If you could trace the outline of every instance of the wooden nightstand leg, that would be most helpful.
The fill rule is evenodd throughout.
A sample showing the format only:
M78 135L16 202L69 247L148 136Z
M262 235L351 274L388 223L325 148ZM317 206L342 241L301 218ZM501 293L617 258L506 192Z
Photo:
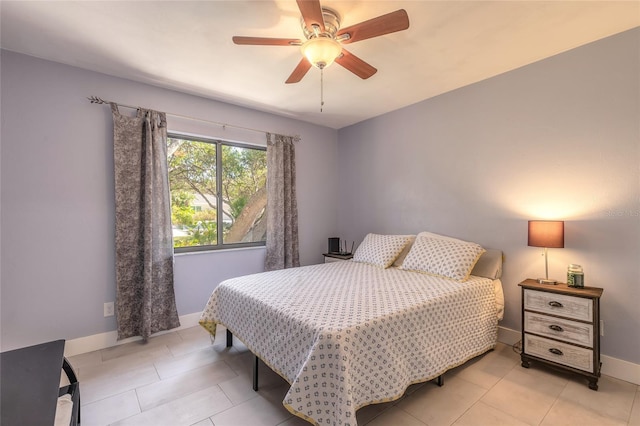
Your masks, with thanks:
M599 390L598 389L598 383L597 385L598 379L596 378L594 379L590 379L589 382L589 388L595 391Z
M524 368L529 368L530 366L530 364L529 360L523 357L521 357L521 366Z

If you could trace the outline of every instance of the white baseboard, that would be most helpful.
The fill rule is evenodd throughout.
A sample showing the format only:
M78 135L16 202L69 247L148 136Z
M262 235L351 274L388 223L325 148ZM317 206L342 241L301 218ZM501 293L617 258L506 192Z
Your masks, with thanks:
M521 340L521 332L503 327L498 327L498 341L511 346Z
M630 362L605 355L601 355L602 369L602 374L632 383L640 386L640 364L635 364Z
M117 331L112 331L88 336L65 341L65 356L67 357L98 350L131 342L141 340L141 337L133 337L117 341ZM192 327L197 325L202 312L198 312L185 315L179 317L180 323L180 327L167 331L160 332L153 335L154 336L165 334L167 333Z
M605 375L635 384L640 386L640 364L636 364L623 360L601 354L601 361L602 365L601 374ZM521 340L521 332L503 327L499 327L498 332L498 341L508 345L512 345L520 340Z

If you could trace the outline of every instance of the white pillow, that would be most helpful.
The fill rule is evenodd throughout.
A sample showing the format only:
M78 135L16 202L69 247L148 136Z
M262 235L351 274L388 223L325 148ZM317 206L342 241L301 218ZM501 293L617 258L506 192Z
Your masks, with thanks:
M366 263L384 268L389 267L398 256L409 241L409 236L397 235L382 235L369 233L364 239L357 249L352 260L358 262Z
M503 256L502 251L494 249L487 249L481 256L471 272L471 275L489 278L492 279L497 279L501 278L502 272L502 258Z
M427 237L450 240L466 242L466 241L443 235L430 232L426 231L423 231L418 234L419 237L423 237L421 236Z
M464 281L468 279L471 271L485 249L478 244L450 238L443 238L427 236L421 233L416 238L409 253L403 262L402 269L426 273L433 275L446 277L458 281Z
M487 249L479 258L477 262L474 266L470 274L472 275L494 279L499 279L502 275L502 270L503 256L502 251L493 249ZM466 242L455 238L424 231L418 234L418 236L425 236L435 238L445 239L457 241ZM394 266L397 266L398 260L401 256L394 262Z
M408 239L407 243L401 252L397 257L393 263L392 266L397 267L401 267L404 260L409 252L416 237L415 235L407 235Z

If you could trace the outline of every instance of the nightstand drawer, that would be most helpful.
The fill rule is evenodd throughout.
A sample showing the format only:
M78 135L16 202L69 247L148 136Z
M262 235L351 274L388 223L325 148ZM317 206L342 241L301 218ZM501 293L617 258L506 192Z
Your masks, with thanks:
M524 326L525 332L534 333L540 335L558 339L571 343L575 343L581 345L589 347L593 347L593 333L594 331L593 324L589 324L530 312L524 312Z
M525 338L524 347L525 353L531 355L561 364L589 372L593 372L593 351L568 344L566 344L537 336L533 336L525 333Z
M591 299L534 290L524 289L524 309L557 315L569 318L592 322L593 320L593 308Z

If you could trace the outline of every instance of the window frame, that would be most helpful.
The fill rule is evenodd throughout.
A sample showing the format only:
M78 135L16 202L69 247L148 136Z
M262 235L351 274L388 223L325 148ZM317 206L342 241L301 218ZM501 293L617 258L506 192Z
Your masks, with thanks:
M223 243L224 230L222 200L220 195L222 192L222 146L228 146L263 151L267 151L266 146L228 140L203 136L195 136L173 131L167 131L167 137L173 139L179 139L201 143L209 143L215 145L216 159L216 222L217 242L216 244L182 247L173 247L174 254L191 253L196 252L225 250L266 246L266 241L230 243ZM169 182L169 189L171 194L171 187Z

